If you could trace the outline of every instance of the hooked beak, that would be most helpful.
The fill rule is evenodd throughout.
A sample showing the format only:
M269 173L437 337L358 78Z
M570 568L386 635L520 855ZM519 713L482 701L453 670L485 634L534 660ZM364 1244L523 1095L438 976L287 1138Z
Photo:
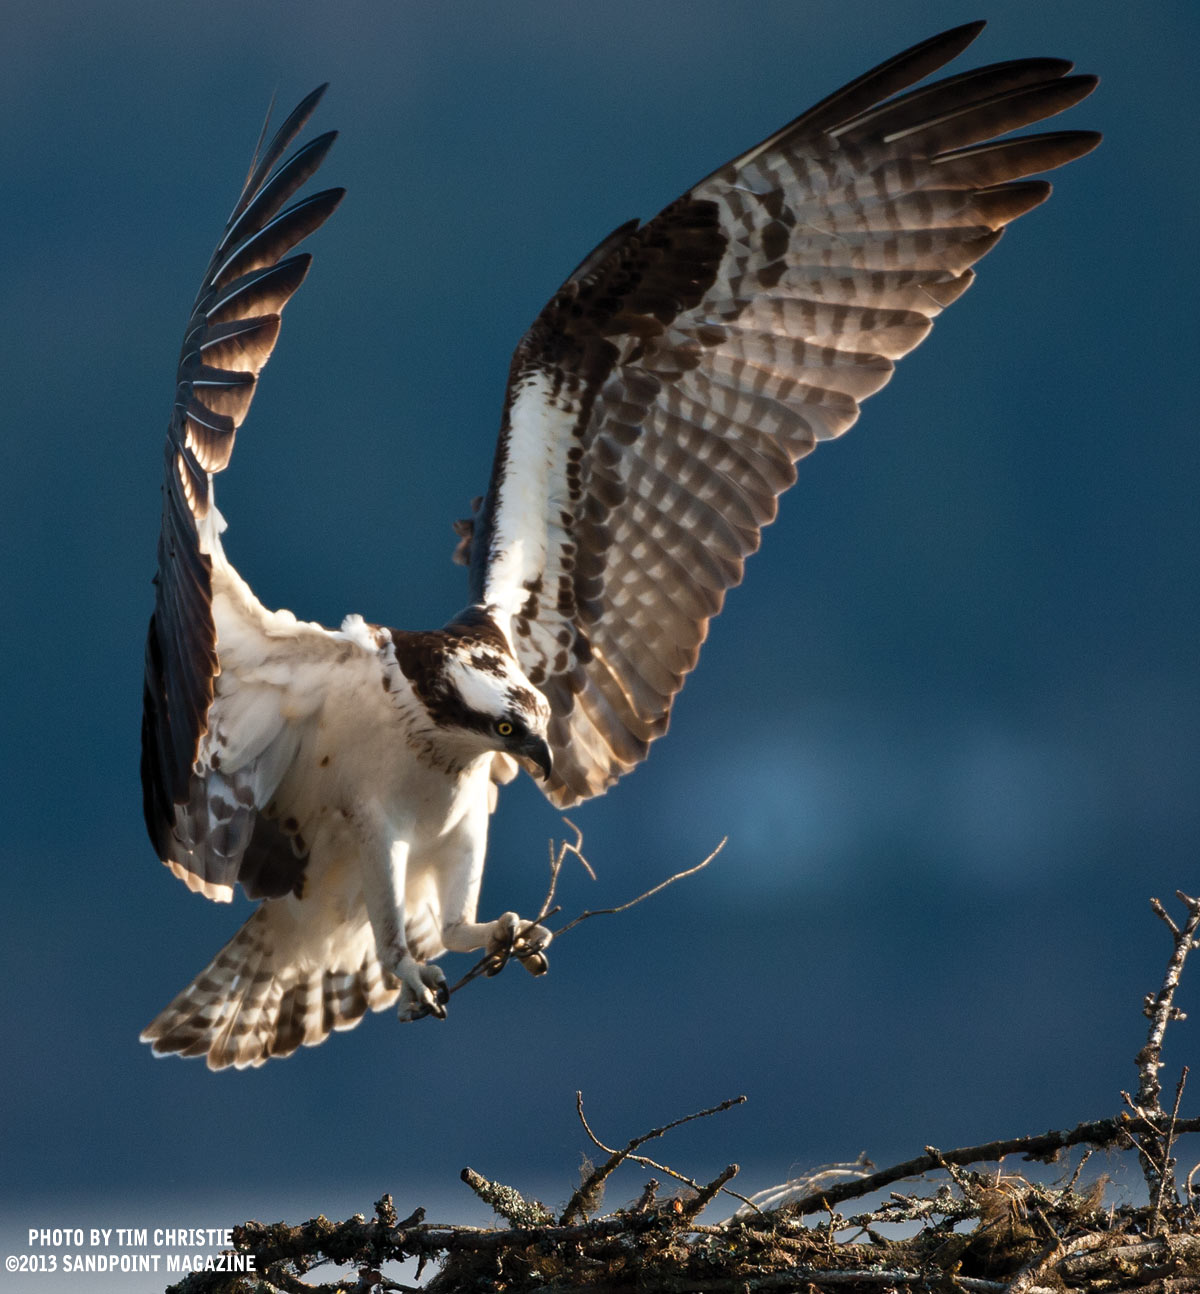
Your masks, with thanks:
M545 740L535 735L530 735L520 747L518 753L531 761L539 769L544 780L549 779L552 769L552 759L551 752Z

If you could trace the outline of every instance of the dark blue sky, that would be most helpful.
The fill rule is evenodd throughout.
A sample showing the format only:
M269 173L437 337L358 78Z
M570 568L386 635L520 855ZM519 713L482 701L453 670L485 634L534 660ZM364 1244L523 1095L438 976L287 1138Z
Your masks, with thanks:
M317 1049L242 1075L152 1057L136 1034L246 916L191 897L156 861L141 829L137 761L142 641L151 601L161 448L180 334L197 280L235 196L271 92L284 110L320 80L333 82L314 126L343 132L322 176L350 193L325 230L219 494L231 556L266 603L334 624L348 611L407 628L441 624L466 598L449 524L485 486L511 346L579 257L621 220L644 215L853 75L931 32L981 15L962 3L414 4L164 4L57 5L10 0L0 70L0 170L8 177L0 322L4 350L5 832L3 1191L7 1222L145 1226L186 1209L197 1225L364 1209L389 1189L403 1212L429 1200L469 1212L462 1165L564 1199L581 1149L573 1091L584 1088L597 1130L617 1140L744 1090L748 1106L679 1136L666 1158L701 1177L739 1160L745 1191L864 1148L877 1160L1109 1114L1134 1081L1140 1005L1168 950L1145 901L1200 884L1196 337L1195 6L995 2L988 30L958 67L1026 55L1070 56L1104 82L1062 125L1105 131L1103 148L1057 175L1054 198L1017 224L850 434L813 456L722 617L651 761L602 800L576 811L599 882L568 878L566 911L619 902L731 839L710 871L624 916L589 922L555 947L546 980L509 973L456 995L446 1024L375 1017ZM536 908L557 817L530 783L508 790L496 821L483 909ZM1175 1029L1167 1076L1198 1056L1192 1023Z

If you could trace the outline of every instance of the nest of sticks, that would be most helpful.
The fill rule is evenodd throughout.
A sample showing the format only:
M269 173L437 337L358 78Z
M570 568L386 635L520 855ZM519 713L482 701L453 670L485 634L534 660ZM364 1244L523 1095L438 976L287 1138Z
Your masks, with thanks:
M1140 1083L1114 1115L1054 1131L950 1150L932 1148L905 1162L880 1170L864 1158L821 1168L750 1198L735 1192L736 1164L704 1182L646 1155L645 1146L690 1120L715 1116L745 1100L741 1096L665 1124L616 1147L605 1144L590 1126L577 1094L579 1121L594 1150L565 1206L555 1210L466 1168L461 1178L502 1219L502 1226L479 1228L431 1223L421 1208L401 1220L389 1195L377 1202L371 1219L359 1214L339 1223L320 1217L298 1225L247 1222L232 1231L236 1253L253 1255L254 1273L195 1272L171 1289L171 1294L365 1294L422 1290L430 1294L565 1294L569 1291L801 1292L805 1294L883 1294L913 1290L969 1291L973 1294L1045 1294L1082 1289L1095 1294L1180 1294L1200 1288L1200 1163L1181 1181L1176 1168L1180 1139L1200 1130L1200 1118L1180 1117L1188 1070L1178 1076L1169 1110L1162 1105L1162 1045L1169 1024L1184 1017L1173 1002L1188 953L1199 945L1200 900L1178 894L1186 916L1178 924L1157 899L1151 905L1172 936L1163 983L1143 1000L1149 1036L1135 1059ZM1084 1175L1088 1158L1098 1149L1136 1154L1147 1189L1144 1203L1116 1207L1106 1202L1107 1178ZM630 1163L650 1173L638 1199L606 1212L602 1197L611 1174ZM565 858L579 854L579 838L551 856L551 888L537 921L554 914L554 889ZM384 1270L398 1261L416 1265L406 1284ZM502 968L485 958L458 985ZM1058 1165L1055 1181L1026 1166L1036 1163ZM738 1207L730 1216L709 1221L731 1197ZM640 900L700 868L693 868L648 891ZM581 914L564 930L599 912Z

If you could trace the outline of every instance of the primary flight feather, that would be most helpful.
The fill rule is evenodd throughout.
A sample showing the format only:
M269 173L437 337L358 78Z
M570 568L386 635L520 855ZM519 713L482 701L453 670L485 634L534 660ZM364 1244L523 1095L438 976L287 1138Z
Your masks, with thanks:
M470 605L441 630L384 629L349 615L337 631L264 607L225 557L213 491L279 333L280 313L307 273L310 257L292 250L334 212L343 190L330 188L286 205L325 159L333 132L286 154L325 90L313 91L260 150L204 278L185 333L167 442L155 606L146 645L142 769L146 823L159 857L191 889L227 902L237 884L260 905L228 946L143 1032L156 1051L206 1057L209 1067L260 1065L396 1002L403 1019L445 1014L446 978L432 960L445 951L506 951L540 973L550 933L511 914L479 923L476 908L496 787L525 767L561 807L600 793L647 755L716 615L808 451L845 431L942 309L960 296L1006 224L1046 199L1050 184L1030 177L1088 153L1100 136L1077 131L999 137L1071 107L1096 85L1059 59L1017 59L909 88L960 53L984 26L978 22L933 37L863 75L695 186L649 222L622 225L583 260L516 347L492 475L458 548L470 571Z

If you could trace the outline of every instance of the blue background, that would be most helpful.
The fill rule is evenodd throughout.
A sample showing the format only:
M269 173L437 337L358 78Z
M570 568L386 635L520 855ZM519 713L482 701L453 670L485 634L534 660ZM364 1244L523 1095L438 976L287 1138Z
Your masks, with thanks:
M1168 947L1146 900L1200 884L1196 371L1196 7L995 2L988 31L956 68L1022 55L1069 55L1104 84L1061 125L1105 131L1101 151L1059 173L1051 203L1020 221L849 436L814 455L714 630L666 738L639 772L576 813L599 882L568 873L565 914L624 900L730 840L710 869L625 915L588 921L552 951L552 974L537 983L515 970L456 995L446 1024L374 1018L319 1048L241 1075L151 1056L136 1034L246 917L188 894L155 860L141 827L137 759L143 633L151 602L161 448L181 330L200 273L241 183L270 93L284 111L319 80L333 84L313 126L343 131L321 178L350 192L325 230L219 494L231 556L265 603L336 625L347 611L410 629L441 624L466 598L449 525L485 487L511 346L581 254L625 218L650 215L691 183L843 82L924 35L979 15L962 3L406 4L116 3L90 6L7 0L0 80L4 231L2 293L5 726L3 1164L1 1210L8 1225L229 1225L244 1218L366 1211L383 1190L451 1217L474 1216L462 1165L561 1202L585 1147L573 1103L582 1087L595 1130L613 1142L742 1091L746 1107L678 1133L661 1154L701 1178L738 1159L746 1192L865 1147L877 1161L1111 1114L1135 1080L1142 994L1156 986ZM537 909L558 817L527 779L502 797L482 910ZM1172 1031L1166 1081L1197 1055L1191 1023ZM611 1188L614 1203L641 1188L637 1171Z

